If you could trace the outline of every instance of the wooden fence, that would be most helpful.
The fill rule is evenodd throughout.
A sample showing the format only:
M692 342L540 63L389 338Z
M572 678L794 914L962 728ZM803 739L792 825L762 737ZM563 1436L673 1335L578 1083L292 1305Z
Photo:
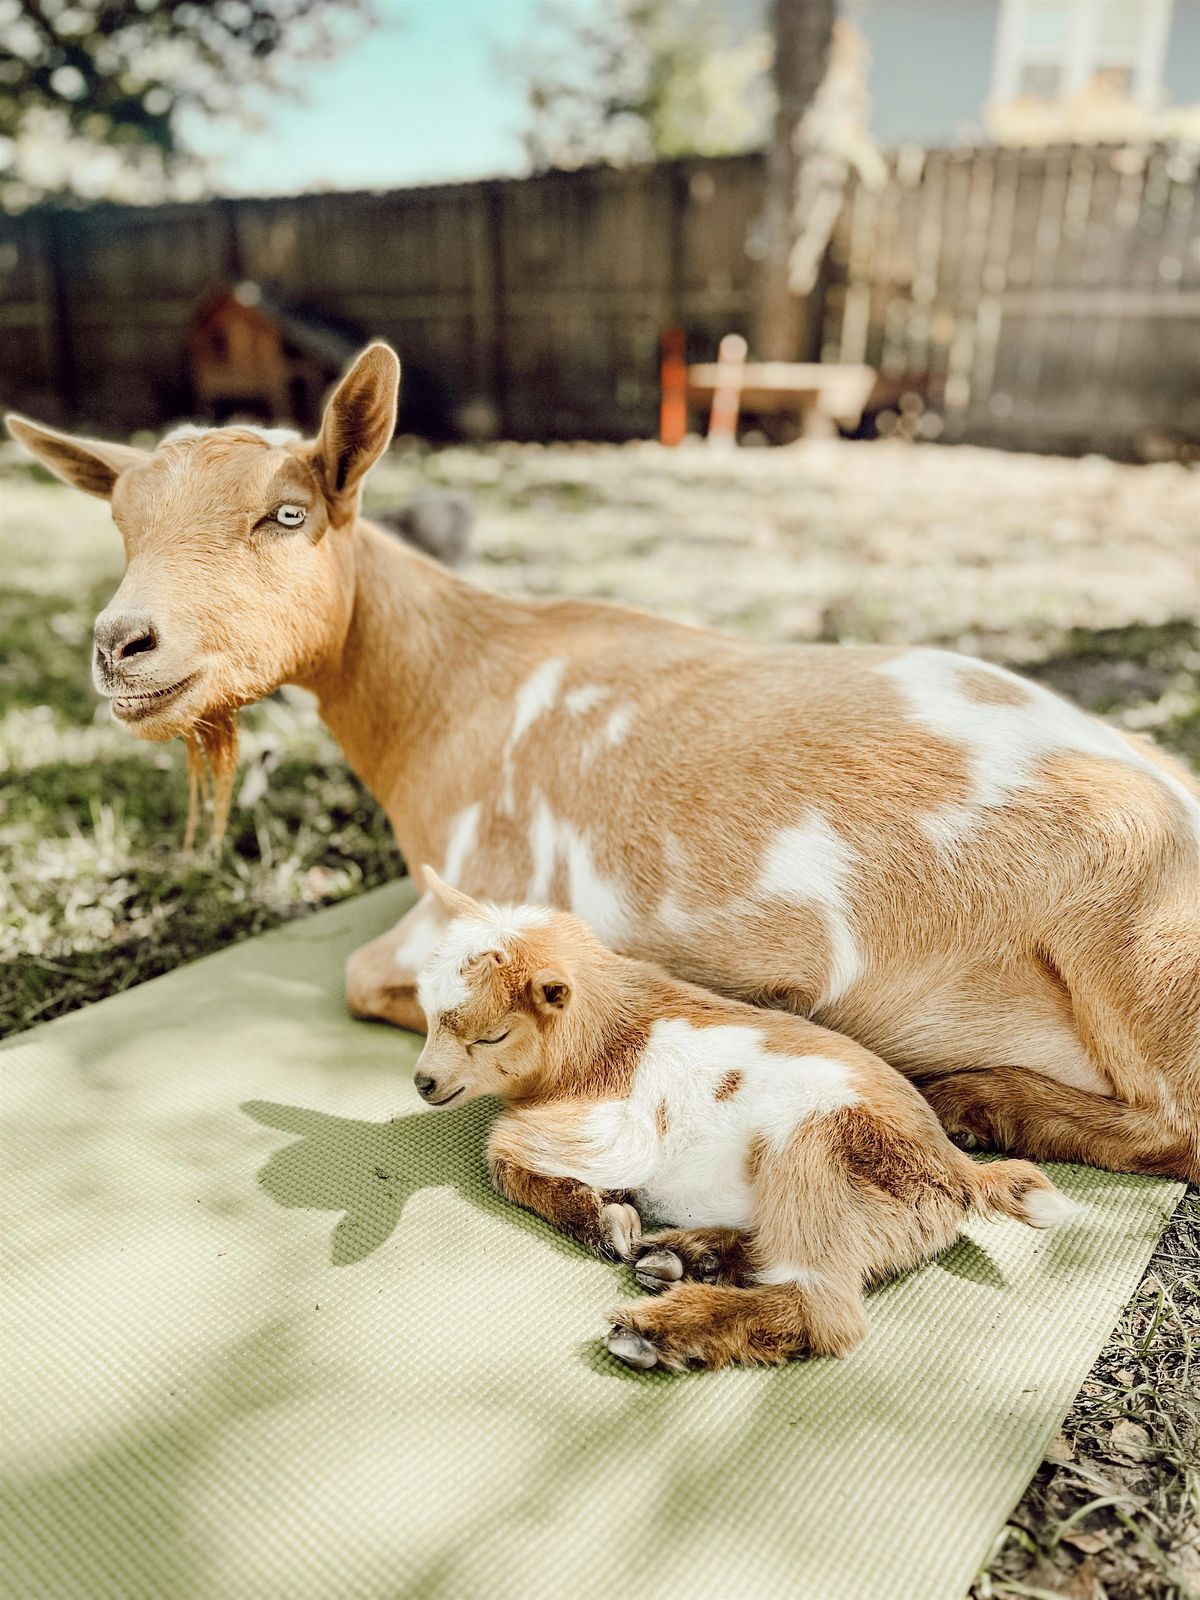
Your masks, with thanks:
M372 194L336 194L152 208L43 209L0 221L0 400L47 419L120 432L188 415L187 334L198 305L215 288L248 279L356 335L389 338L405 360L404 427L451 432L466 402L484 402L507 437L620 438L653 435L657 424L659 336L665 327L686 328L689 360L710 360L721 334L753 331L763 163L753 156ZM877 366L884 425L958 441L1130 454L1155 434L1200 439L1200 233L1195 152L1086 149L1038 151L990 149L902 154L883 188L852 191L837 227L822 290L823 357Z
M405 367L403 426L438 432L450 428L464 402L482 400L494 409L501 433L514 437L636 438L657 427L658 339L664 326L688 325L699 352L746 321L753 301L755 266L745 247L759 202L761 161L749 158L677 163L628 171L601 170L379 194L361 193L139 209L105 207L0 218L0 393L10 403L53 418L98 421L114 431L164 422L188 412L187 333L198 304L213 288L246 279L359 335L385 337L400 351Z
M1200 220L1195 149L1075 147L1038 151L995 148L905 154L894 160L885 188L856 188L847 201L831 248L823 312L823 359L870 362L882 375L876 401L889 404L893 426L927 436L1041 450L1154 454L1200 438Z

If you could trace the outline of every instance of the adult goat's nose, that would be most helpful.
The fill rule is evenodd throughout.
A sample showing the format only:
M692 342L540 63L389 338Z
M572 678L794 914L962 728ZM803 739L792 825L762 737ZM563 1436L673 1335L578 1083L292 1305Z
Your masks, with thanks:
M125 614L110 617L102 616L97 620L94 632L95 645L98 656L107 667L111 668L133 656L150 652L156 649L159 641L157 633L149 619Z

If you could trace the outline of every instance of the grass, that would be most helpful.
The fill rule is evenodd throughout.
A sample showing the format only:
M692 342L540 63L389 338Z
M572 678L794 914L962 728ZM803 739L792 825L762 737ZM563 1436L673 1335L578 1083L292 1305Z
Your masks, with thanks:
M983 1600L995 1595L1068 1595L1090 1600L1167 1600L1200 1594L1200 1282L1200 1195L1193 1189L1187 1193L1138 1290L1085 1383L1049 1453L1004 1531L974 1592Z
M240 775L239 793L260 798L237 809L222 856L183 855L179 847L187 810L186 785L177 749L134 744L97 715L85 672L87 643L74 635L94 607L95 595L51 596L12 586L0 606L0 632L7 664L0 676L0 764L7 770L0 810L0 854L10 865L0 881L0 1035L12 1032L171 969L207 951L396 876L404 869L385 820L321 729L272 700L248 717L249 760Z
M372 479L379 504L438 483L471 493L480 511L473 572L498 589L609 596L762 637L944 643L1014 665L1200 764L1200 628L1196 621L1197 477L1176 466L1142 468L877 443L714 455L646 446L395 450ZM243 764L227 847L218 860L180 853L187 799L181 747L136 744L114 727L89 686L90 623L120 578L121 552L105 506L63 489L9 455L0 459L4 585L0 609L0 1034L9 1034L135 984L213 949L395 877L403 868L385 821L304 702L277 696L245 715ZM1056 1594L1087 1600L1162 1600L1200 1590L1200 1201L1193 1192L1168 1230L1149 1270L975 1588L977 1596Z

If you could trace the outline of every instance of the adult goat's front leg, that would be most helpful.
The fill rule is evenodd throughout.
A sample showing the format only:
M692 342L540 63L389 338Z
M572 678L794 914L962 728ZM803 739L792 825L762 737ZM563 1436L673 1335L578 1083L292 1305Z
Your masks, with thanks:
M390 930L353 952L347 961L345 981L348 1007L356 1016L383 1021L424 1034L426 1030L425 1016L416 994L417 973L435 949L448 920L443 907L427 893Z

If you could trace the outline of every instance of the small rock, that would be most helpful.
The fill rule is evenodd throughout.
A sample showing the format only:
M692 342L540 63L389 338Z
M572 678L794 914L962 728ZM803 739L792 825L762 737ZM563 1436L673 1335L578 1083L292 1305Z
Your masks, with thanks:
M339 885L339 874L334 870L320 864L316 864L308 869L304 875L305 888L309 896L318 899L329 895Z
M1200 1545L1193 1543L1186 1543L1174 1552L1174 1563L1184 1594L1200 1594Z
M1080 1531L1076 1530L1063 1534L1063 1542L1070 1545L1085 1555L1096 1555L1107 1549L1115 1542L1117 1535L1110 1531Z
M1120 1419L1113 1426L1110 1436L1110 1444L1113 1450L1131 1460L1139 1461L1147 1459L1153 1452L1149 1434L1144 1427L1128 1419Z
M452 491L427 490L419 492L402 508L373 512L374 519L422 552L450 567L460 566L467 554L474 517L473 504L463 495Z
M266 763L262 760L256 760L248 767L239 792L238 803L239 808L247 810L256 806L266 794L269 786L269 776Z

